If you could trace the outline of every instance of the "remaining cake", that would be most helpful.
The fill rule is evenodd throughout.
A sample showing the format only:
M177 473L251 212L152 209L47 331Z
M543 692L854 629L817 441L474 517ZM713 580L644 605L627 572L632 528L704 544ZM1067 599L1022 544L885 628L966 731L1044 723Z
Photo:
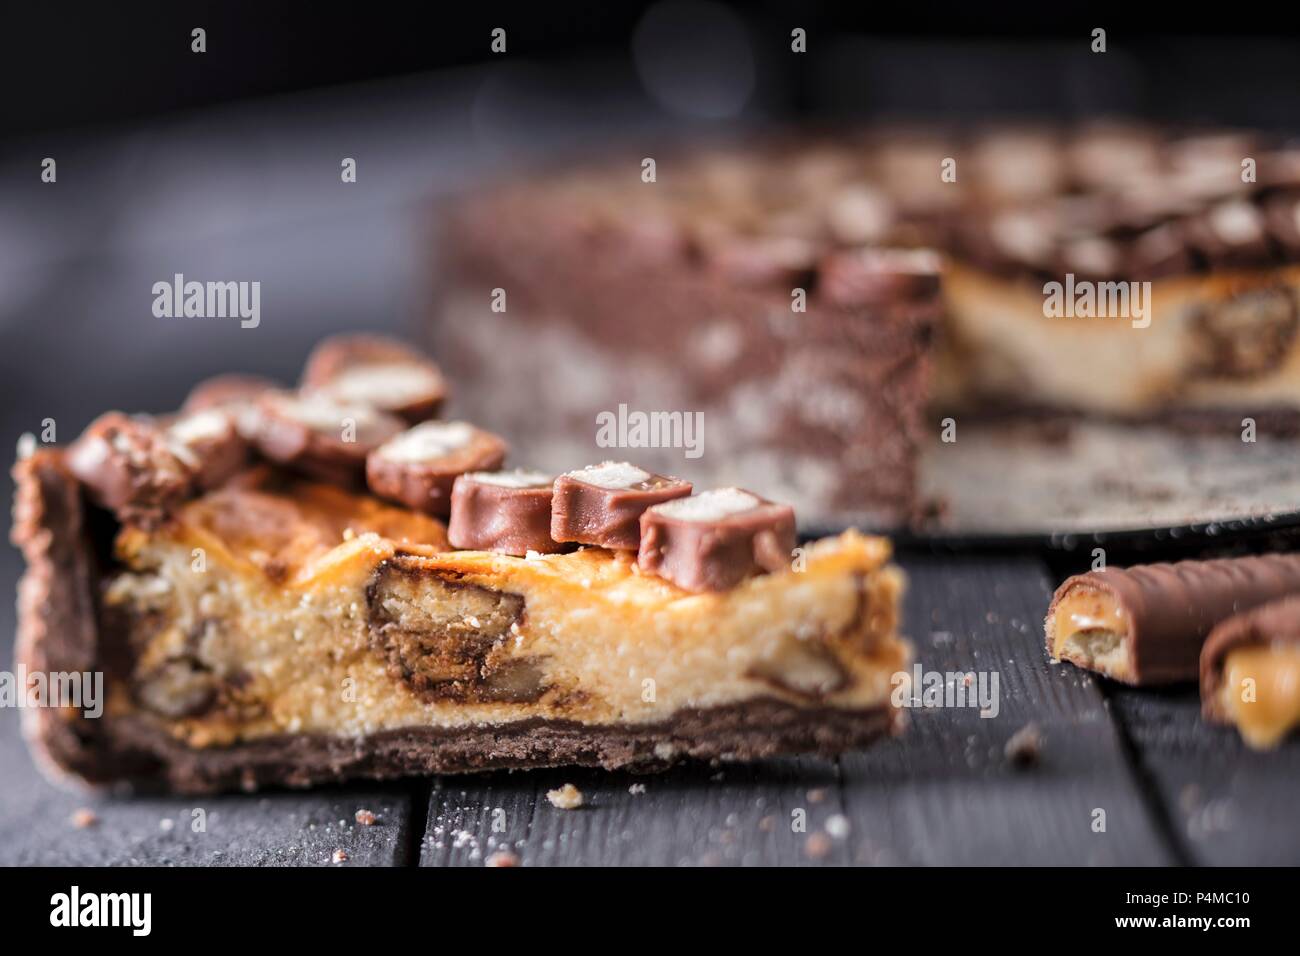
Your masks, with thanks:
M110 423L134 442L105 440L99 422L68 450L40 448L18 461L15 539L29 562L20 597L19 661L30 673L103 672L107 689L104 714L95 720L70 706L25 709L27 736L48 767L92 783L153 779L189 791L508 767L572 764L653 769L683 758L749 759L794 752L832 753L862 745L900 726L889 698L910 657L896 633L901 576L889 563L889 543L850 531L791 552L794 538L767 541L768 564L678 541L677 566L707 568L706 587L686 589L639 564L636 550L564 544L545 554L516 544L549 540L550 510L534 520L532 499L551 484L522 472L479 472L454 478L450 524L495 550L452 550L445 524L428 512L381 501L364 488L364 444L394 467L403 463L379 435L355 428L354 409L306 385L294 395L262 387L211 404L247 426L252 462L218 482L201 481L203 460L177 458L173 427L163 420L121 416ZM483 522L510 520L510 507L485 517L463 490L479 486L527 494L526 535L486 534ZM312 440L259 449L271 415L278 433L294 422L310 426ZM625 495L585 502L589 513L608 506L624 519L635 505ZM609 482L635 471L627 462L575 473ZM106 498L102 475L121 476ZM425 455L404 464L424 470Z
M518 451L544 469L609 453L600 428L608 416L702 413L705 439L695 472L713 484L738 484L759 473L810 522L897 525L917 512L916 455L925 436L939 436L945 415L1030 407L1112 418L1163 421L1211 415L1292 423L1300 403L1297 288L1300 277L1300 152L1248 133L1178 134L1099 124L1068 131L1036 128L967 134L908 128L752 143L655 155L655 180L644 181L642 156L550 173L465 199L446 216L436 340L465 412L485 417L519 438ZM618 434L651 468L673 474L694 452L664 418L669 440L645 449L628 428ZM533 383L546 400L519 404L496 386L502 378ZM889 253L883 247L932 247L944 255Z

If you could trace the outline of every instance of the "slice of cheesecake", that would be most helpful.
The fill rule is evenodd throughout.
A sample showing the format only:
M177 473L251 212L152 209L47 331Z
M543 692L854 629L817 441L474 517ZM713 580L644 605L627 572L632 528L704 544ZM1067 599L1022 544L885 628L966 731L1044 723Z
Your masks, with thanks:
M161 522L119 523L111 512L89 504L62 451L43 448L18 462L15 538L29 564L20 595L19 661L30 673L103 672L107 702L98 720L69 706L24 709L28 738L49 767L92 783L151 779L188 792L511 767L576 765L654 769L684 758L746 760L793 752L833 753L860 746L899 727L901 714L889 704L896 674L907 670L909 647L895 635L902 575L889 564L889 542L851 532L806 546L785 569L749 578L730 590L695 594L638 569L635 552L594 548L526 557L450 549L442 522L428 515L383 503L359 490L297 478L280 466L254 465L220 487L190 496Z

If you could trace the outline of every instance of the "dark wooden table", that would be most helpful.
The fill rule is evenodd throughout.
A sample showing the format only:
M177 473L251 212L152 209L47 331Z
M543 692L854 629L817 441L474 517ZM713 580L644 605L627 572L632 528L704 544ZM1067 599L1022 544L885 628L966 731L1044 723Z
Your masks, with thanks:
M1215 864L1300 863L1300 741L1267 755L1249 752L1232 733L1200 723L1196 691L1132 693L1045 661L1040 624L1054 580L1037 555L943 557L915 554L902 560L911 576L905 627L927 669L999 673L1000 715L984 720L973 710L917 710L905 737L836 761L788 760L757 766L691 767L651 777L560 770L203 799L89 797L58 790L39 777L20 739L17 712L0 709L0 863L327 865L341 848L349 865L476 865L504 846L527 864ZM635 129L653 151L662 122L620 75L548 74L544 83L519 64L501 74L456 73L162 121L137 129L55 137L0 147L0 416L8 442L54 418L65 441L105 408L173 409L197 378L238 368L292 380L309 346L323 333L361 327L414 331L430 270L426 204L430 191L454 189L490 165L576 148L617 130ZM262 325L253 331L219 320L160 320L151 315L151 284L179 271L194 278L262 281ZM1045 735L1038 765L1019 769L1003 755L1008 738L1032 721ZM588 804L576 812L552 808L544 792L566 781L581 788ZM0 591L11 596L20 566L16 553L2 550ZM14 610L0 602L0 659L8 662ZM35 156L59 158L59 183L42 185ZM343 156L358 159L358 183L338 181ZM98 822L80 829L72 821L79 808L91 809ZM377 813L378 826L357 826L359 808ZM205 831L192 829L195 809L204 810ZM1105 832L1092 829L1098 810L1105 812ZM801 809L807 832L791 831Z
M0 712L0 773L5 781L0 813L0 864L329 865L337 849L347 853L346 865L481 865L497 850L508 849L526 865L647 864L653 865L1018 864L1295 864L1300 861L1300 741L1269 754L1251 753L1230 732L1200 723L1196 691L1126 692L1066 665L1048 665L1042 647L1041 620L1050 592L1049 574L1036 558L909 557L906 627L927 670L999 673L999 715L984 719L972 708L917 710L904 737L836 760L790 759L753 766L694 766L655 776L564 770L473 775L404 783L199 799L88 797L57 790L38 776L19 738L15 712ZM1008 738L1032 721L1044 737L1037 765L1018 767L1003 752ZM579 810L556 810L544 793L568 781L583 791L587 804ZM358 826L353 817L360 808L377 814L377 826ZM90 808L98 822L79 829L73 814ZM192 830L195 809L204 810L206 830ZM1098 810L1105 813L1105 832L1093 829ZM807 819L805 832L793 832L796 817Z

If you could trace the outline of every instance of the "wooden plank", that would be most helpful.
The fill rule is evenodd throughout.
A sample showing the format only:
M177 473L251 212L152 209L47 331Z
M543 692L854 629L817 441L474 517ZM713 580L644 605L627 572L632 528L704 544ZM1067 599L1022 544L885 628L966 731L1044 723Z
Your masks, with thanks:
M559 769L529 773L496 774L480 779L445 779L434 787L421 855L421 865L480 865L504 849L525 865L796 865L815 862L848 862L841 846L828 846L826 856L816 859L808 854L808 834L817 830L817 820L837 811L832 799L838 776L832 762L793 758L749 766L691 766L652 776ZM570 782L584 793L584 807L566 811L552 806L545 793ZM794 833L790 826L790 807L807 806L812 821L806 832Z
M1036 560L975 558L919 558L904 562L911 580L906 609L906 628L916 644L917 658L927 670L999 673L1000 703L998 715L984 720L974 708L916 710L907 736L875 750L842 758L843 780L841 798L853 828L848 847L853 862L919 864L1164 864L1178 859L1128 762L1121 737L1092 678L1072 667L1048 665L1042 645L1042 619L1051 593L1045 570ZM1037 765L1020 769L1003 752L1008 739L1032 720L1041 729L1044 740ZM1094 811L1105 811L1106 832L1093 832Z
M5 782L4 798L0 803L0 865L145 865L168 866L205 865L275 866L330 865L336 849L348 854L343 866L403 865L409 860L411 811L414 791L411 785L321 789L316 791L198 797L141 796L131 797L90 796L57 788L44 780L33 766L19 735L17 711L0 709L0 772ZM368 809L379 817L375 826L359 826L353 817L358 809ZM77 827L74 815L88 809L96 820L89 826ZM203 810L206 831L195 831L196 810Z
M1274 751L1257 753L1244 745L1236 731L1201 721L1199 694L1195 687L1166 690L1141 690L1110 684L1105 688L1116 714L1133 743L1139 767L1158 796L1178 844L1189 861L1205 865L1300 865L1300 828L1295 826L1296 809L1300 804L1300 738L1293 736Z

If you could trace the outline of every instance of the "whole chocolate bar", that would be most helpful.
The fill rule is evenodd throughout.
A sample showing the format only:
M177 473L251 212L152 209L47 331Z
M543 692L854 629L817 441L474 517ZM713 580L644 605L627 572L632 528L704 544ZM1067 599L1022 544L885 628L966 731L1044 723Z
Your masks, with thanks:
M641 538L637 562L642 571L662 577L688 591L720 591L730 589L752 575L789 566L796 541L795 516L791 507L770 502L740 488L722 488L652 506L641 515Z
M1300 555L1270 555L1105 569L1070 577L1056 590L1044 626L1049 656L1054 660L1064 660L1130 684L1145 685L1195 680L1198 674L1201 649L1208 634L1217 624L1233 615L1300 590Z
M1274 747L1300 724L1300 596L1291 596L1229 618L1216 626L1205 642L1200 659L1200 683L1203 714L1208 721L1235 724L1248 744L1259 749Z
M463 422L428 421L403 432L372 451L367 457L366 470L368 486L373 493L424 512L444 517L450 514L451 493L456 477L467 472L496 470L503 463L508 449L504 440L493 434Z
M559 476L555 482L551 516L551 537L558 542L572 542L622 550L637 550L640 545L640 517L648 507L691 494L692 483L677 478L651 473L626 462L605 462Z
M550 533L554 477L541 472L516 469L512 471L466 473L456 478L452 493L448 538L454 548L495 552L524 557L528 552L555 553L568 550L568 546L554 541Z
M446 385L438 366L423 355L396 341L373 335L345 335L327 339L314 349L305 366L300 385L304 391L322 391L341 403L366 405L401 417L413 425L436 415L446 395Z

